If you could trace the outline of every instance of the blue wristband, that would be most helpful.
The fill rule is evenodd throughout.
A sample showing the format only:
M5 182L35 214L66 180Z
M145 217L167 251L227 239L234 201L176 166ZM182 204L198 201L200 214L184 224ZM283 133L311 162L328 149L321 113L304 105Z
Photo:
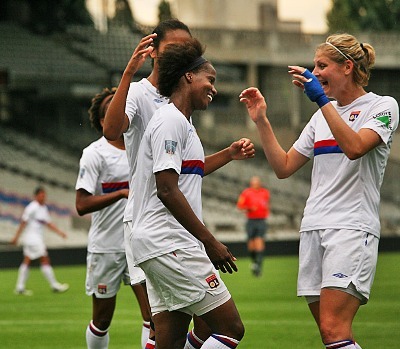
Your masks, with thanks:
M316 102L317 104L320 108L324 106L326 104L330 102L329 98L326 96L320 83L316 77L307 69L301 74L308 79L304 84L304 91L312 102Z

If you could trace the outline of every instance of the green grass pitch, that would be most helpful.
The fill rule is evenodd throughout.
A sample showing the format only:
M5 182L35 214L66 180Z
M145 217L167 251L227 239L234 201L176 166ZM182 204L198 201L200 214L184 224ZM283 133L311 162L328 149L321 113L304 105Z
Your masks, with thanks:
M85 266L55 267L56 276L62 282L68 282L72 288L64 294L53 294L36 266L31 269L28 287L35 292L31 297L18 296L13 293L18 269L7 269L0 271L1 288L0 325L0 347L10 349L53 349L57 348L70 349L86 349L85 336L85 329L91 317L91 298L84 294ZM238 348L297 348L302 349L323 348L316 326L303 299L296 297L297 257L266 257L264 264L264 275L260 278L255 278L251 275L248 258L240 258L238 262L239 272L233 275L222 275L232 294L246 328L246 334ZM354 323L354 331L357 340L364 349L398 349L400 340L400 278L399 273L400 253L380 253L377 272L370 301L366 306L361 307ZM140 349L140 334L141 320L136 300L128 287L122 287L117 300L117 306L110 332L110 349Z

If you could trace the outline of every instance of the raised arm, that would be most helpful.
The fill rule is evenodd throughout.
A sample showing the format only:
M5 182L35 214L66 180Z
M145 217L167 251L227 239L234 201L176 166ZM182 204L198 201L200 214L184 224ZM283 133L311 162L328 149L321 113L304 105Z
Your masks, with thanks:
M125 113L126 100L132 78L144 63L147 58L153 50L151 44L156 34L151 34L144 37L140 42L133 53L124 71L116 92L107 110L103 127L103 135L109 140L113 141L118 140L127 129L129 125L129 120Z
M308 158L296 151L293 147L287 152L281 147L277 140L266 114L267 105L263 96L259 90L255 87L251 87L242 91L239 97L241 102L243 102L246 106L250 117L256 124L264 152L269 164L270 164L278 178L287 178L295 172L307 162Z
M293 84L305 90L306 93L310 100L317 103L335 139L345 155L351 160L358 159L377 146L383 141L377 133L370 129L362 128L357 132L347 125L345 121L340 116L330 101L325 94L321 85L315 75L303 67L295 66L289 66L289 73L294 77Z
M93 195L87 191L83 189L78 189L76 192L76 210L80 216L90 213L98 211L113 204L114 203L124 198L128 198L129 189L123 189L113 192L102 195Z
M184 228L204 244L205 249L208 256L215 267L223 272L233 273L237 268L234 262L236 259L231 253L227 247L217 240L206 227L198 218L193 211L186 198L180 190L178 184L179 175L173 169L161 171L155 174L157 189L157 195L164 205Z

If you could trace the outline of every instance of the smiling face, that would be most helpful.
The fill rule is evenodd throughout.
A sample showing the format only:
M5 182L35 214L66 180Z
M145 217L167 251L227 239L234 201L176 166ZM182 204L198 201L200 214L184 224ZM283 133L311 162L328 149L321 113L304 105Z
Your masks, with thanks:
M216 76L216 72L213 66L209 62L205 62L197 72L193 73L186 73L191 75L193 80L191 86L191 96L192 104L195 110L205 110L212 101L214 97L217 93L215 86Z
M337 100L340 100L341 96L348 91L349 85L351 81L351 67L349 67L348 60L342 64L340 64L330 59L328 55L322 50L318 50L315 55L314 60L314 66L313 73L317 78L320 82L326 95Z

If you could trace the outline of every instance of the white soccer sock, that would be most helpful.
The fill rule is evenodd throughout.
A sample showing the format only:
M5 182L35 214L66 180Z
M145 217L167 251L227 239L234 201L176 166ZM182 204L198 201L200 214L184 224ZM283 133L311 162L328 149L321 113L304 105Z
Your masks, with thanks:
M93 321L90 321L90 323L87 328L86 331L86 338L87 348L90 349L108 349L109 339L108 329L104 330L100 330L94 326Z
M184 349L200 349L204 343L205 342L195 335L193 328L187 335L186 343L185 344Z
M354 341L350 340L341 340L343 341L332 342L334 343L325 344L325 347L328 349L355 349L357 348Z
M354 343L356 349L362 349L360 345L358 343Z
M201 348L204 349L235 349L239 343L239 341L235 339L225 336L221 335L213 334L205 341Z
M21 291L25 290L26 281L27 281L29 274L29 268L27 264L22 263L19 268L18 272L18 276L17 280L16 289L17 291Z
M150 322L144 321L143 322L143 323L141 335L141 345L143 349L146 349L146 345L149 338L150 328Z
M41 264L41 270L43 274L48 281L51 287L54 288L57 284L58 283L55 277L54 272L52 266L47 264L43 264L42 266Z

